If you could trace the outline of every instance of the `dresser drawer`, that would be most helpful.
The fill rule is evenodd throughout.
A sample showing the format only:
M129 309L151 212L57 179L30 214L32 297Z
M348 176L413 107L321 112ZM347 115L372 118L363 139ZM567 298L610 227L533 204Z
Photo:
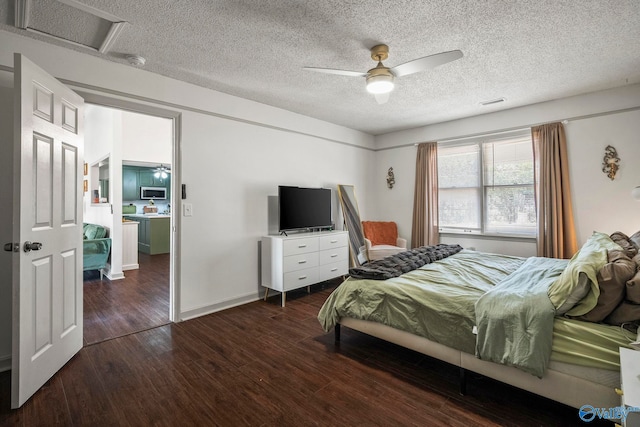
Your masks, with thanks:
M318 252L313 252L309 253L305 253L283 257L283 272L285 273L293 271L315 267L317 267L319 262L319 257Z
M323 281L331 279L348 273L348 260L345 259L341 261L329 264L322 265L318 268L319 274L318 281Z
M284 291L295 289L306 286L311 285L318 282L318 268L311 268L290 272L284 274Z
M320 265L338 262L339 261L348 260L348 249L344 248L337 248L325 250L319 252L319 263Z
M318 251L318 237L311 237L307 238L293 239L285 240L283 243L283 255L287 256Z
M330 249L336 247L346 247L348 244L348 233L338 233L329 235L323 236L319 237L320 251Z

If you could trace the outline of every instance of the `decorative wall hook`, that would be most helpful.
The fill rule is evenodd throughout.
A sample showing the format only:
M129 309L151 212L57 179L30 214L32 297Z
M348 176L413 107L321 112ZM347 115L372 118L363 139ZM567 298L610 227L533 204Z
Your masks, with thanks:
M392 189L395 183L395 179L393 169L391 166L388 170L387 177L386 176L387 185L389 189Z
M605 149L605 154L603 159L602 170L611 180L614 180L618 169L619 169L619 158L616 150L613 146L609 145Z

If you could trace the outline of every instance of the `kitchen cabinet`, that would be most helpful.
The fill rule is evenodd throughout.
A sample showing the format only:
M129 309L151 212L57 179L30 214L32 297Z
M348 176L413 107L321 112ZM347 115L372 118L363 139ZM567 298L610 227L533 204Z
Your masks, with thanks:
M139 186L165 187L166 187L169 180L169 176L163 179L159 177L155 177L155 173L153 169L139 169Z
M164 215L160 216L150 215L131 215L124 218L139 222L138 231L138 251L152 255L166 253L170 253L170 217Z
M130 201L140 200L140 187L164 187L167 191L167 199L170 200L171 188L171 175L163 179L155 177L153 169L133 166L123 166L123 201L127 202Z
M138 180L138 168L132 167L124 166L122 167L123 175L123 188L122 197L123 201L130 201L139 200L140 198Z

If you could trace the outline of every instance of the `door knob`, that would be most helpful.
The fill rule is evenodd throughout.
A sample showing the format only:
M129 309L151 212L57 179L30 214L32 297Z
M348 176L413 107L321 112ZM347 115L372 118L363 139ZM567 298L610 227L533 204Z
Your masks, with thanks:
M23 248L24 252L28 252L32 250L36 251L41 249L42 247L42 243L38 242L34 242L26 241L24 244Z

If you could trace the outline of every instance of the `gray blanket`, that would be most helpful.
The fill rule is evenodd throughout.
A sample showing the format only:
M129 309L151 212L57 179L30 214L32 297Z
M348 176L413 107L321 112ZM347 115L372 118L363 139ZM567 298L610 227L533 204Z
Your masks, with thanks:
M461 251L463 248L459 245L437 244L439 245L425 246L403 252L353 268L349 269L349 276L356 278L363 279L384 280L399 276L403 274L421 267L432 262L446 258Z

